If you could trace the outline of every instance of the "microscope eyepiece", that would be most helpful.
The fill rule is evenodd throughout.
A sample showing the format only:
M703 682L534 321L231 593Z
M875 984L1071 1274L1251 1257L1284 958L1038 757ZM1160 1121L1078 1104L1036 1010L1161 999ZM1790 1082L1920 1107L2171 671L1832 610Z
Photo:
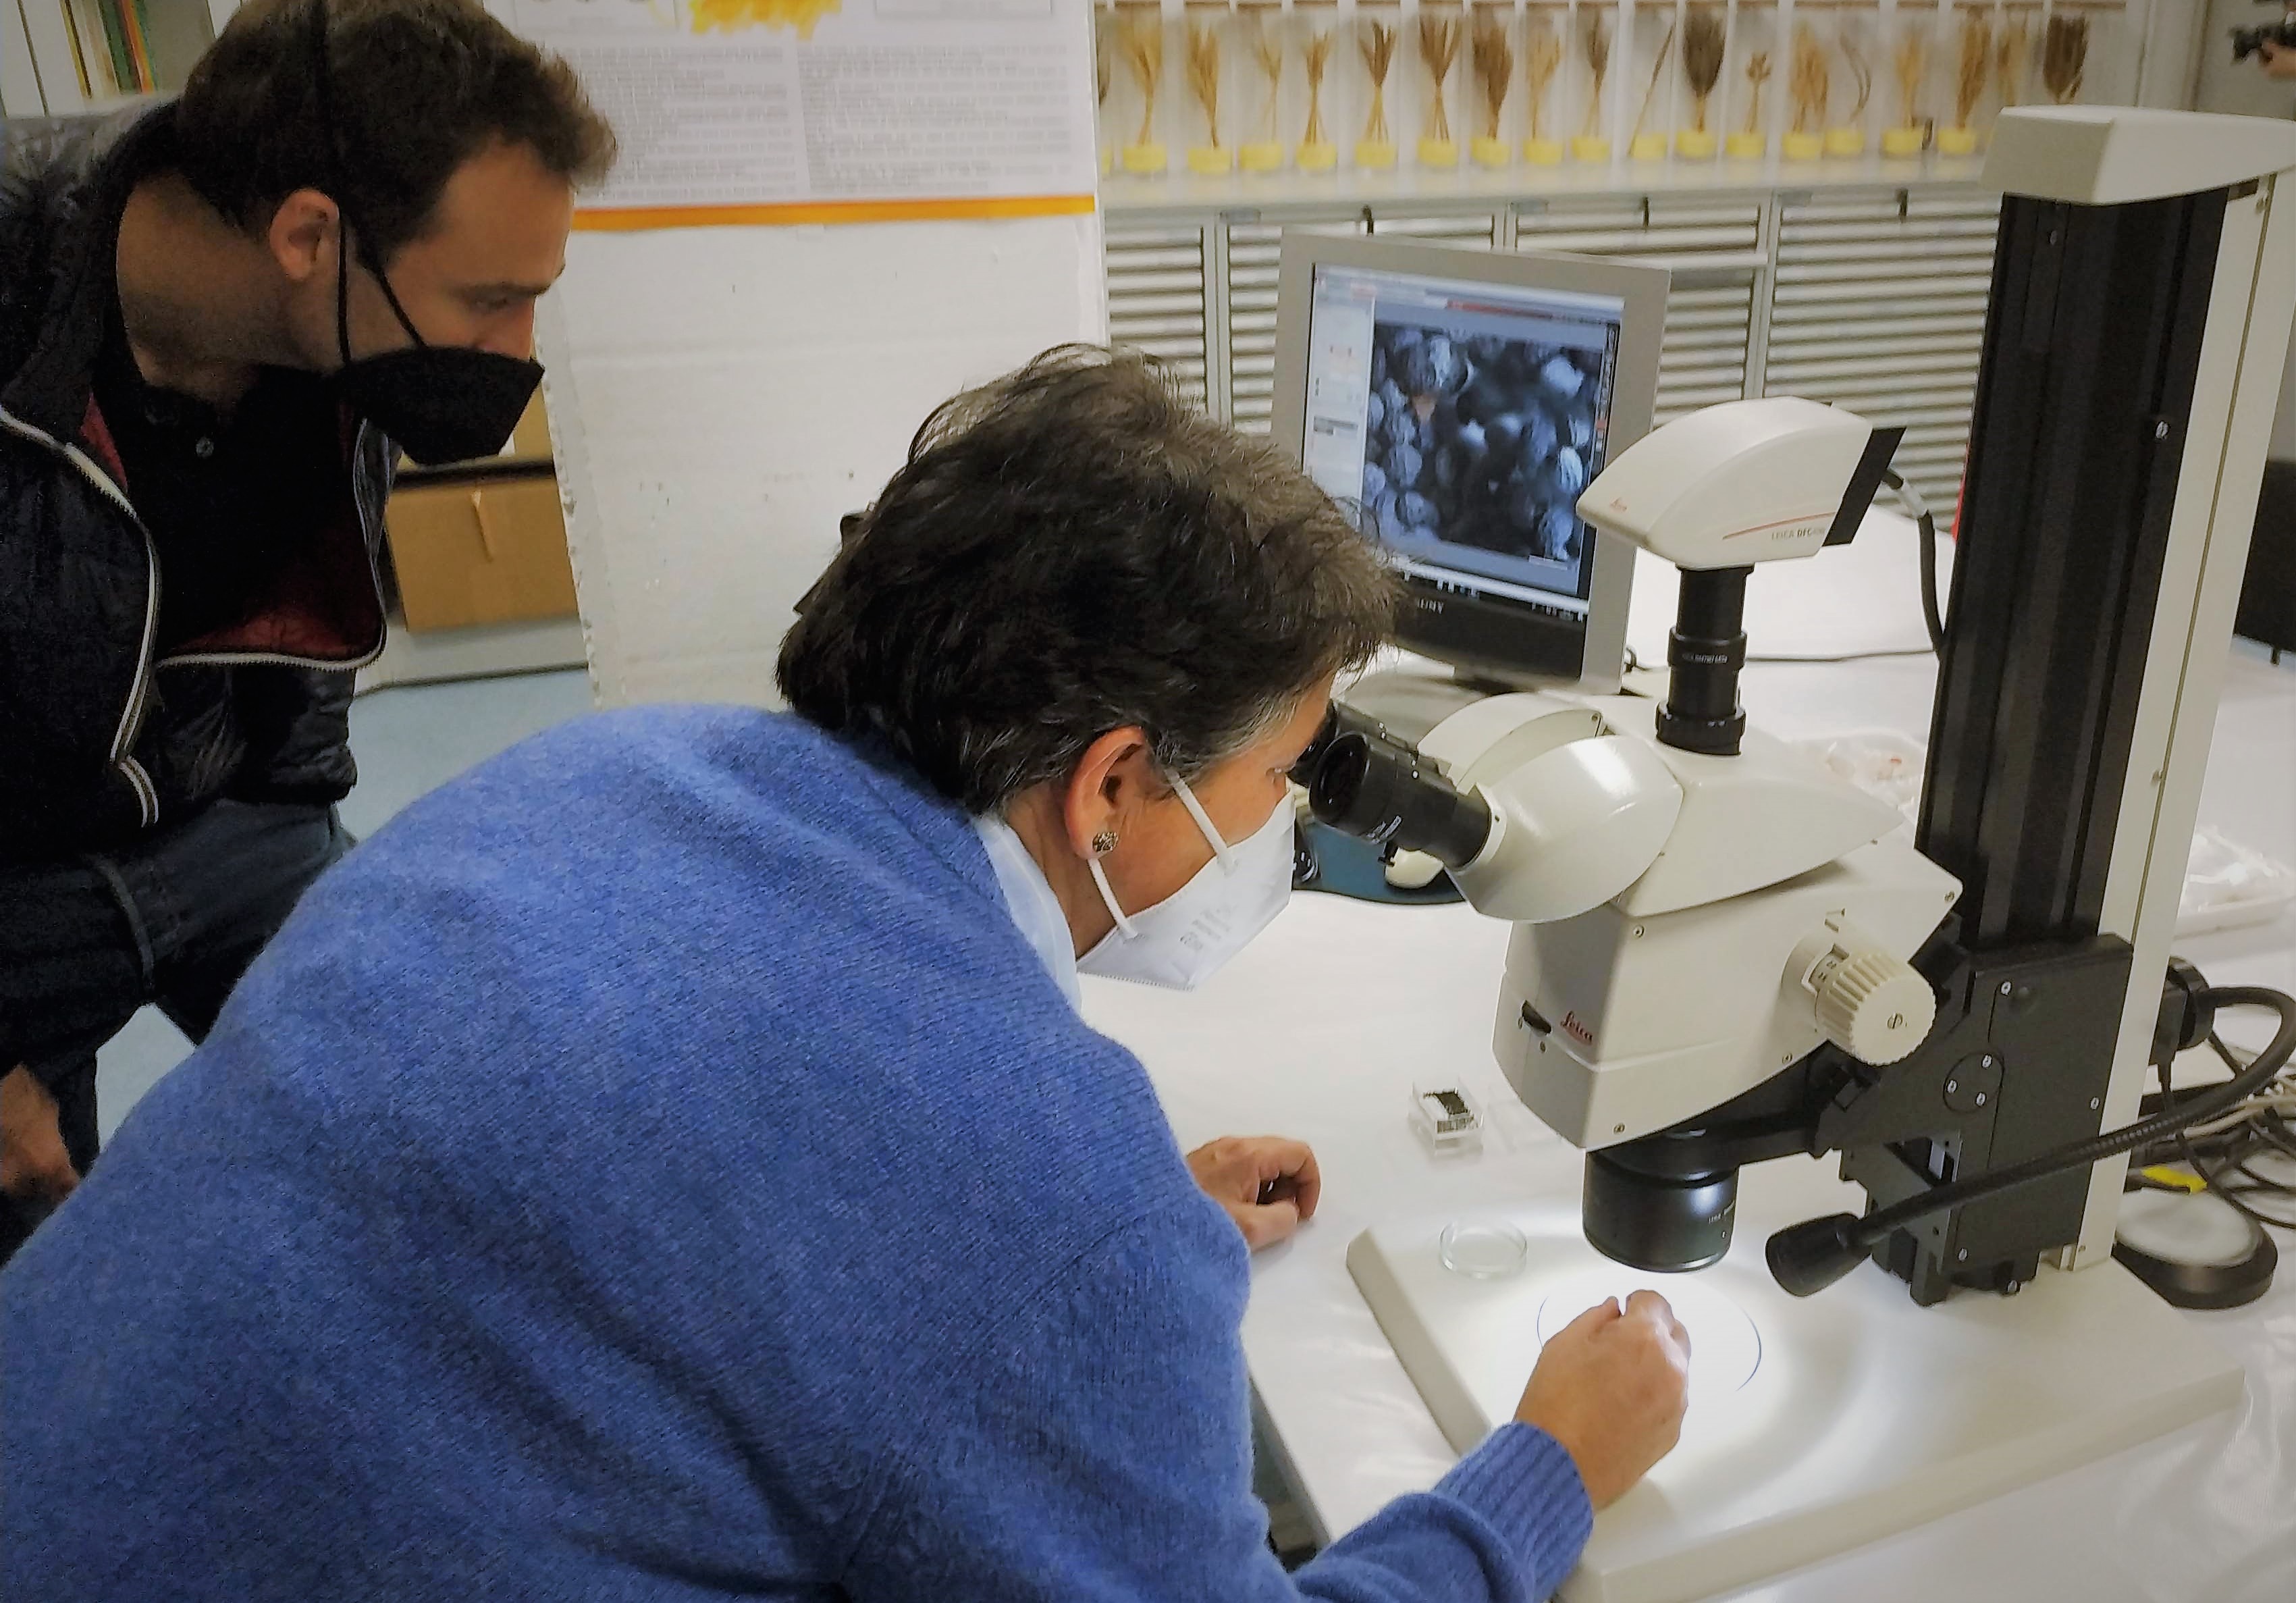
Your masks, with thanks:
M1462 794L1413 749L1360 729L1335 734L1322 748L1306 781L1315 818L1329 826L1379 845L1429 853L1452 870L1475 861L1489 838L1493 820L1488 807L1475 793Z
M1393 744L1385 727L1374 719L1336 700L1331 703L1315 737L1289 772L1293 781L1304 786L1312 785L1315 772L1335 740L1346 735L1360 732Z

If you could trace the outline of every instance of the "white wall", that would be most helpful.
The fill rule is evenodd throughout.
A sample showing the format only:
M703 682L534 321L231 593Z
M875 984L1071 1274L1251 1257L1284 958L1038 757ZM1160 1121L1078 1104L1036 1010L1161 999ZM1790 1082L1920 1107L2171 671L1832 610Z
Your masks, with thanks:
M541 354L593 678L603 705L671 698L773 703L772 663L795 604L835 549L839 516L862 506L899 463L916 426L937 402L1065 340L1105 338L1106 317L1096 217L575 234L561 289L542 304Z
M2284 118L2296 114L2296 85L2265 78L2255 55L2235 65L2231 60L2230 32L2234 27L2248 28L2276 21L2281 13L2278 4L2259 4L2251 0L2207 0L2195 45L2194 110Z
M43 114L45 108L18 0L0 0L0 116L32 117Z

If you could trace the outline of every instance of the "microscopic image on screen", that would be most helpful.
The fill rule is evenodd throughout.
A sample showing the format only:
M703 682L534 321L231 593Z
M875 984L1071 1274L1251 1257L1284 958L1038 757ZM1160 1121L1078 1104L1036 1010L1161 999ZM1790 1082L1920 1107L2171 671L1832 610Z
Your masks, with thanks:
M1388 543L1406 550L1449 545L1577 567L1587 536L1573 508L1596 464L1603 350L1378 320L1374 328L1360 499L1366 520Z

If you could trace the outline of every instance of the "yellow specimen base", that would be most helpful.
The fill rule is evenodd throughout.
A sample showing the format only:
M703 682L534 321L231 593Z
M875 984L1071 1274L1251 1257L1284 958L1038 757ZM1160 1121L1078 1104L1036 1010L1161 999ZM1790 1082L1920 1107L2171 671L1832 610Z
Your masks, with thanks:
M1396 166L1398 159L1397 146L1390 141L1362 140L1355 147L1355 165L1360 169L1390 169Z
M1160 142L1143 144L1128 144L1123 148L1121 158L1124 171L1136 175L1152 175L1164 172L1168 167L1167 149Z
M1578 162L1596 163L1610 161L1612 145L1607 137L1582 136L1573 137L1570 142L1571 155Z
M1958 156L1969 155L1975 152L1978 141L1975 131L1972 128L1956 127L1939 129L1937 137L1938 149L1941 153Z
M1742 132L1727 136L1725 144L1726 154L1734 159L1759 159L1767 153L1767 138L1763 134Z
M1810 133L1790 132L1782 136L1782 152L1786 159L1792 160L1815 160L1824 153L1825 143L1823 136Z
M1629 154L1633 160L1643 161L1662 160L1667 155L1669 142L1664 134L1644 133L1635 136L1630 143Z
M1862 154L1866 148L1866 137L1862 129L1855 127L1836 127L1827 131L1824 139L1824 154L1833 157L1853 157Z
M1205 176L1221 176L1233 172L1234 165L1234 152L1227 146L1192 146L1187 152L1187 166L1192 172Z
M1295 152L1295 165L1300 170L1310 172L1326 172L1335 169L1338 161L1337 145L1328 142L1300 143Z
M1902 157L1919 155L1925 143L1924 130L1917 126L1903 126L1884 130L1882 140L1882 149L1885 155Z
M1525 141L1523 148L1524 160L1531 164L1550 166L1560 164L1563 160L1565 148L1562 141L1550 138L1531 138Z
M1512 158L1512 148L1508 142L1496 138L1479 136L1472 141L1470 150L1472 159L1477 164L1488 168L1503 168L1510 164Z
M1686 159L1702 160L1711 158L1717 150L1717 142L1712 133L1693 129L1681 130L1676 136L1675 146L1677 154Z
M1423 138L1417 143L1416 154L1419 165L1432 168L1456 168L1459 161L1459 149L1456 141Z
M1239 165L1246 172L1264 173L1280 170L1284 163L1284 151L1281 144L1271 142L1253 142L1239 147Z

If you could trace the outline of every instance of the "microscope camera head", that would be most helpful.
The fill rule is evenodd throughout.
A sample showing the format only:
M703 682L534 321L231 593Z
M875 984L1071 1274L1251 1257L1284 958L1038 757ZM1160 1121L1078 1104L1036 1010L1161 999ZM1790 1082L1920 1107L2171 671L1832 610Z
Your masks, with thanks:
M1645 436L1611 462L1581 495L1577 510L1594 527L1656 554L1686 572L1744 568L1763 562L1805 556L1852 538L1881 481L1903 430L1880 429L1849 411L1799 398L1777 397L1717 404L1677 419Z

